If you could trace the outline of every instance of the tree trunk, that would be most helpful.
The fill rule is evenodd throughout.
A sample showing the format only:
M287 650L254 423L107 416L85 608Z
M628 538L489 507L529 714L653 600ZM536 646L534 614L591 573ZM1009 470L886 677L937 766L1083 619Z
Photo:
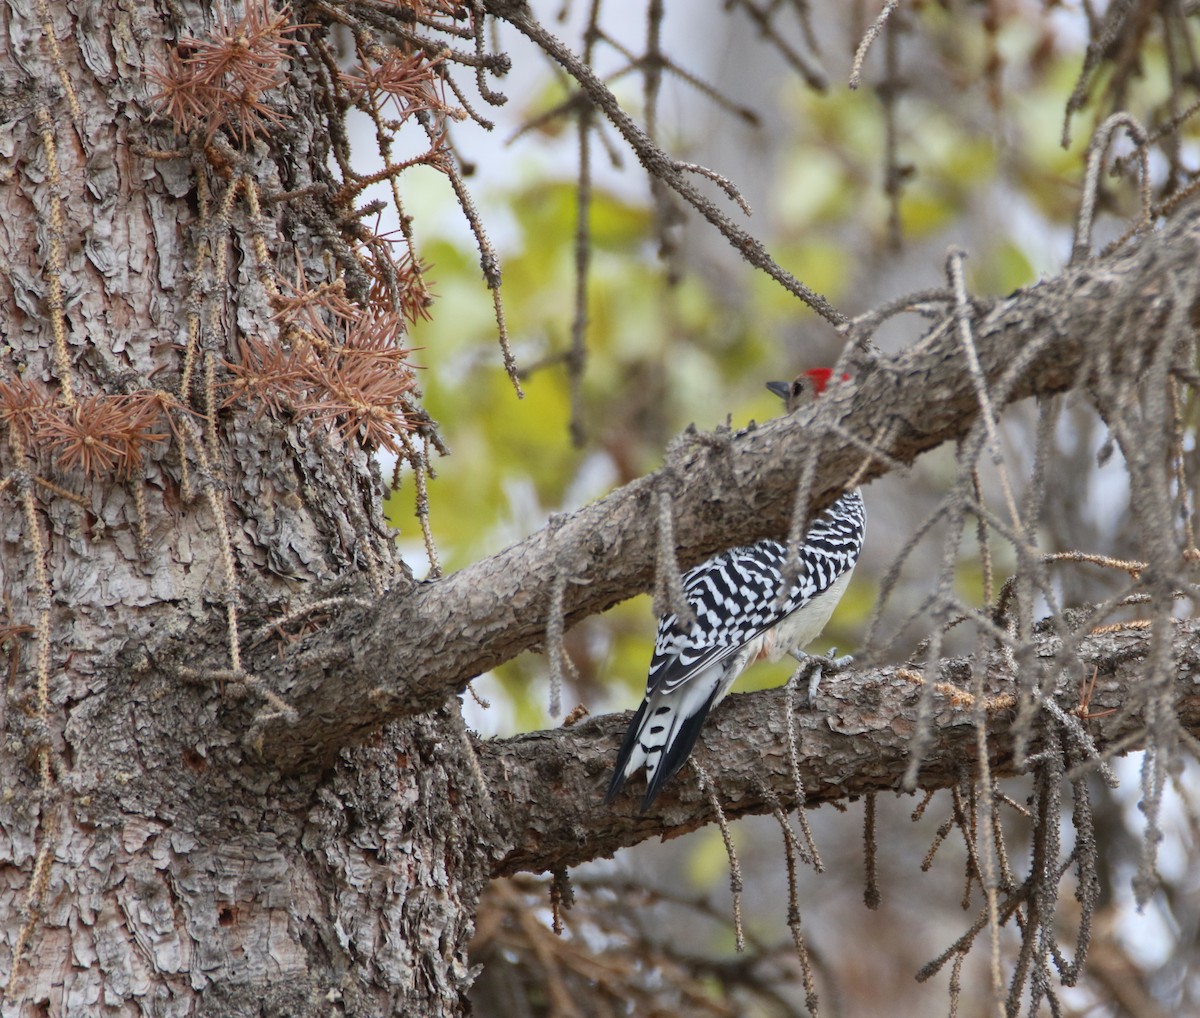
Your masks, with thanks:
M282 341L269 281L295 278L298 258L312 287L360 267L329 268L316 240L321 210L268 202L269 192L328 184L329 145L312 110L313 83L295 68L268 100L282 113L237 152L238 129L178 136L161 97L175 39L213 38L223 27L203 5L53 5L44 24L31 4L10 6L0 34L0 139L8 169L0 179L0 295L5 327L1 522L5 652L12 667L0 718L5 733L0 759L0 961L5 1015L434 1015L458 1013L468 980L465 953L475 901L491 868L462 833L473 803L458 705L382 729L370 743L295 777L270 764L253 738L222 726L218 706L242 698L265 717L287 705L260 697L261 677L242 670L237 655L264 640L282 649L288 637L260 627L304 603L313 584L342 580L344 596L410 585L379 513L381 482L367 451L298 415L234 396L225 362L245 364L247 340ZM326 241L350 244L353 223Z

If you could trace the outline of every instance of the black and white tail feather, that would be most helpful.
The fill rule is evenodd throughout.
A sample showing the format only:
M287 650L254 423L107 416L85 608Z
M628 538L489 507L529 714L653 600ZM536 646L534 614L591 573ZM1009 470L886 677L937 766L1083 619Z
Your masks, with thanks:
M774 661L798 651L818 636L846 588L863 543L865 516L861 495L855 490L844 495L815 520L798 551L799 565L796 582L782 591L787 562L787 545L770 539L722 552L683 575L683 592L695 615L695 622L685 630L672 613L660 618L654 653L649 669L646 696L633 719L620 750L605 802L613 801L629 777L644 766L648 785L640 808L646 811L665 784L690 757L707 714L723 699L740 673L760 656ZM828 370L805 373L811 396L820 392L829 378Z

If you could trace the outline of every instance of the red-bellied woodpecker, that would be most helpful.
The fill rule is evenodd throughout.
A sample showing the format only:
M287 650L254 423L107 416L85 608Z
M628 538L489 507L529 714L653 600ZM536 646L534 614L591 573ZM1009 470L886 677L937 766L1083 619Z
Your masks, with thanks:
M845 590L863 544L865 517L861 494L853 490L844 494L814 521L798 550L797 579L784 590L788 556L787 544L765 539L718 554L683 575L683 591L696 619L690 627L681 626L675 614L665 614L659 621L654 653L648 672L646 695L626 734L606 797L611 803L632 773L645 766L648 786L640 809L644 811L689 757L707 715L724 697L745 667L762 657L774 662L789 654L803 661L809 657L800 650L819 635ZM824 390L832 374L829 369L812 369L790 383L770 382L767 387L785 399L788 413L809 402ZM822 673L818 663L809 686L810 704ZM841 667L850 658L834 661Z

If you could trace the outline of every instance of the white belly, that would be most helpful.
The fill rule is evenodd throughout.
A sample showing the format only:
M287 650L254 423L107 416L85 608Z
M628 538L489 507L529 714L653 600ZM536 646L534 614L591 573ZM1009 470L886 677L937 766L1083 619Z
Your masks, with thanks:
M820 635L845 591L853 571L853 567L837 578L829 588L785 618L764 636L764 643L759 653L769 661L778 661L793 650L802 649Z

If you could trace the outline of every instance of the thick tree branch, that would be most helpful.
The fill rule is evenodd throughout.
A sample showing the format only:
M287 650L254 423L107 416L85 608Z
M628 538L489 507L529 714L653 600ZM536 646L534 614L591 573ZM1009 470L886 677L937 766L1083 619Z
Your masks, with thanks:
M694 770L685 766L646 815L637 811L642 789L633 786L611 807L602 803L615 752L630 715L603 716L572 727L483 743L477 750L493 797L504 805L495 812L502 823L494 875L551 870L603 856L656 835L668 839L714 822L708 795L699 789ZM919 673L889 667L840 677L819 698L816 710L797 709L796 722L806 803L813 806L901 788L909 760L921 692ZM771 812L770 796L788 804L796 802L786 740L782 689L730 696L707 722L695 757L716 779L725 814L730 818ZM1101 752L1133 737L1124 750L1139 748L1144 722L1138 705L1145 694L1144 663L1151 637L1143 628L1085 636L1077 653L1063 652L1058 639L1046 633L1036 640L1039 663L1060 673L1054 700L1065 713L1079 708L1080 682L1099 669L1088 720L1076 720ZM955 676L969 673L972 664L986 668L993 701L987 712L992 776L1016 775L1013 754L1016 679L997 652L983 660L955 659L942 666L947 686L937 693L932 738L920 771L919 786L928 790L948 787L977 772L974 712L969 696L954 694ZM1178 624L1174 642L1179 723L1200 737L1200 620ZM1036 721L1039 734L1058 722L1044 709ZM1063 741L1078 744L1078 738L1068 733Z
M262 744L285 768L324 763L332 753L384 722L434 710L475 676L542 642L555 578L565 572L564 612L567 626L652 586L656 539L653 500L660 473L633 482L592 505L567 515L516 545L443 579L346 614L283 662L263 658L262 672L281 677L275 689L300 715L297 724L278 717L264 724ZM739 435L700 437L669 466L686 481L673 493L680 565L690 566L723 547L788 532L799 474L818 445L810 512L826 506L863 467L863 444L886 434L883 450L893 463L910 464L923 452L967 434L978 413L978 398L961 349L950 314L917 343L890 360L874 359L855 366L855 380L821 401L813 415L778 419ZM1193 321L1200 287L1200 205L1191 204L1129 254L1081 266L971 313L979 362L997 408L1035 394L1059 392L1085 384L1093 365L1104 361L1113 373L1139 373L1161 340L1161 318L1173 301L1185 302ZM884 474L889 464L878 458L866 466L865 480Z

